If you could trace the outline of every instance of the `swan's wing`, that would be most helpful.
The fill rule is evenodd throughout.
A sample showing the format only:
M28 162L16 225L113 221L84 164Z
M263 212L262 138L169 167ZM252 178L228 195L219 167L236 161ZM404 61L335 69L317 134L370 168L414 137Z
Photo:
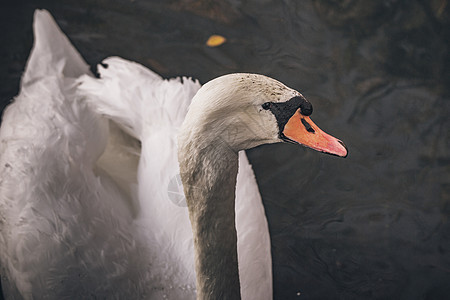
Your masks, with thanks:
M200 87L198 82L185 77L165 80L152 71L137 63L117 57L108 57L98 67L99 79L87 75L80 78L79 93L85 96L88 103L99 113L114 121L131 135L141 140L147 135L158 131L160 127L169 128L178 128L184 119L192 98Z
M81 299L95 296L102 298L121 297L127 299L133 298L130 293L145 295L149 263L143 246L132 225L132 213L123 201L124 195L108 176L96 175L93 170L95 162L107 144L107 123L80 101L74 92L75 77L88 72L87 66L59 29L47 11L36 11L34 22L35 43L22 82L20 93L5 112L0 132L0 257L3 289L8 298L20 298Z
M112 57L105 60L99 68L100 79L84 75L80 80L78 91L94 110L112 120L132 135L140 139L141 147L138 176L139 214L135 223L151 248L148 255L152 257L152 272L161 274L161 278L156 278L162 285L166 284L165 292L172 298L188 299L195 298L195 276L194 271L192 233L179 175L177 157L176 136L192 98L200 87L199 83L186 78L180 79L163 80L158 75L138 64L116 57Z
M23 88L37 80L44 78L46 76L57 76L71 78L76 78L84 74L89 73L89 67L58 26L47 10L36 10L34 16L34 23L33 27L34 39L34 44L26 66L26 70L22 77L21 86Z

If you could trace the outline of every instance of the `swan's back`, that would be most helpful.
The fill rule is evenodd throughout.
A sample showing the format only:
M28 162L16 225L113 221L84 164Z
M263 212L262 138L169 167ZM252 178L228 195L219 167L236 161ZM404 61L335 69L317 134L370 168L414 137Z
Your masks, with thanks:
M192 234L178 172L176 136L193 96L200 87L199 83L186 78L167 80L138 64L114 57L104 61L105 65L99 68L101 80L90 76L87 65L60 30L46 11L36 11L34 24L35 42L22 82L20 94L5 112L0 133L0 263L7 282L2 282L5 293L11 297L67 299L81 298L168 299L195 299ZM239 265L243 299L270 299L272 292L270 242L264 212L254 176L244 152L240 156L236 203Z
M5 294L13 298L83 298L92 295L105 296L104 291L115 290L115 296L126 295L131 291L127 286L136 285L134 289L140 291L144 288L138 285L145 273L136 272L132 269L148 262L139 241L134 239L135 229L131 226L132 213L123 199L126 198L109 177L94 174L95 163L107 144L108 124L79 100L75 93L75 78L88 71L88 67L58 28L48 13L44 11L36 11L34 29L36 40L22 80L21 92L4 114L0 135L1 139L0 171L1 181L0 191L1 231L0 256L3 274L7 281L3 283Z

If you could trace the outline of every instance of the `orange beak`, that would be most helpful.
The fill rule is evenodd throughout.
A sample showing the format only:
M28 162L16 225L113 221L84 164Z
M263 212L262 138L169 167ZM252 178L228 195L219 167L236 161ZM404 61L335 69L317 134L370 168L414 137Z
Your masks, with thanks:
M343 142L328 134L323 131L315 124L312 121L309 117L301 114L299 109L289 120L286 124L282 133L287 140L293 142L298 143L318 151L342 157L346 157L348 153L347 149Z

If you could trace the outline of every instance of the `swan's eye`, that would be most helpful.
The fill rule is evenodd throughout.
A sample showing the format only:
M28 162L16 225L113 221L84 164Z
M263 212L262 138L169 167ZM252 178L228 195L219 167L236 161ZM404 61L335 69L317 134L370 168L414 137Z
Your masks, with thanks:
M270 109L271 105L271 102L267 102L263 104L262 103L262 107L265 111L266 110Z

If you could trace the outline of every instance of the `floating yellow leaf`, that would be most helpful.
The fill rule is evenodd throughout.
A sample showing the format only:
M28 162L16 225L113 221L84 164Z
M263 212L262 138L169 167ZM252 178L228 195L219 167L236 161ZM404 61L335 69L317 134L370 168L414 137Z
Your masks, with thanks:
M220 35L211 35L208 39L206 43L207 46L212 47L216 47L221 45L226 42L226 38Z

